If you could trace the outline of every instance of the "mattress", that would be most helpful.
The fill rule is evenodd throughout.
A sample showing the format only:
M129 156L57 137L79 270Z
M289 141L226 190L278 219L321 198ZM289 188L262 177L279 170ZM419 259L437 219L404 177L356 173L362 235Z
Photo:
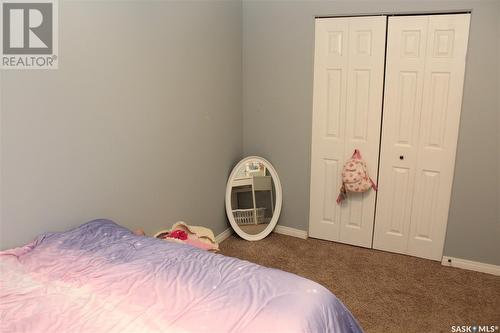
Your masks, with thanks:
M290 273L257 265L250 262L208 252L183 244L173 243L154 238L134 235L131 231L108 220L94 220L67 232L42 234L26 246L0 252L0 332L7 332L362 332L361 328L348 310L329 290L314 282Z

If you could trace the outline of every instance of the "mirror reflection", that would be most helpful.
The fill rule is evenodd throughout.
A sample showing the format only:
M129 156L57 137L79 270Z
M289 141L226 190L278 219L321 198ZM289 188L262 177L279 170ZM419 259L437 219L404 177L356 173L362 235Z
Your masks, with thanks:
M240 165L234 176L230 181L231 191L231 211L235 221L238 226L244 233L252 235L259 234L267 228L274 214L276 198L275 184L269 171L263 162L258 160L250 160Z

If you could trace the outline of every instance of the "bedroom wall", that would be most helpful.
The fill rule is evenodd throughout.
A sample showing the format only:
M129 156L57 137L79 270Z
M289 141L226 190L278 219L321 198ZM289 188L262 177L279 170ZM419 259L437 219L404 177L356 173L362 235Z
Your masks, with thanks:
M243 139L244 155L261 155L271 161L279 172L283 187L284 204L279 224L304 230L308 229L310 160L314 35L314 16L339 15L350 15L387 12L422 12L464 10L472 10L472 16L461 122L451 206L444 255L500 265L500 213L497 207L500 202L499 194L500 132L499 69L500 54L499 47L500 2L494 1L270 1L243 1ZM477 162L486 157L487 163Z
M0 71L1 127L0 247L4 249L24 244L41 232L66 230L94 218L107 217L131 228L141 227L151 234L170 225L181 218L189 223L212 227L216 235L227 228L224 206L225 183L231 167L240 157L242 148L241 81L241 1L68 1L60 0L59 70Z

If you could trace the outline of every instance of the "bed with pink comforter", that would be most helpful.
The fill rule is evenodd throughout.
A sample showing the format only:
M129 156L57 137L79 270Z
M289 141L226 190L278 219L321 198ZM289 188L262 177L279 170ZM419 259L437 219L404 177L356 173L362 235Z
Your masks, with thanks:
M94 220L67 232L42 234L27 246L0 252L0 332L258 332L361 332L359 325L342 303L329 291L317 283L283 271L267 268L245 261L203 251L188 245L167 242L153 238L134 235L127 229L107 220Z

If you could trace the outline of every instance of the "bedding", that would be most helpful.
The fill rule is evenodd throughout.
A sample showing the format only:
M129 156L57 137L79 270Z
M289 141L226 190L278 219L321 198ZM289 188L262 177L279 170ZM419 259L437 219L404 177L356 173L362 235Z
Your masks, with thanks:
M26 246L0 252L0 332L7 332L361 332L361 328L345 306L327 289L316 283L293 274L198 249L188 245L168 242L150 237L138 236L109 220L95 220L69 231L58 233L44 233Z

